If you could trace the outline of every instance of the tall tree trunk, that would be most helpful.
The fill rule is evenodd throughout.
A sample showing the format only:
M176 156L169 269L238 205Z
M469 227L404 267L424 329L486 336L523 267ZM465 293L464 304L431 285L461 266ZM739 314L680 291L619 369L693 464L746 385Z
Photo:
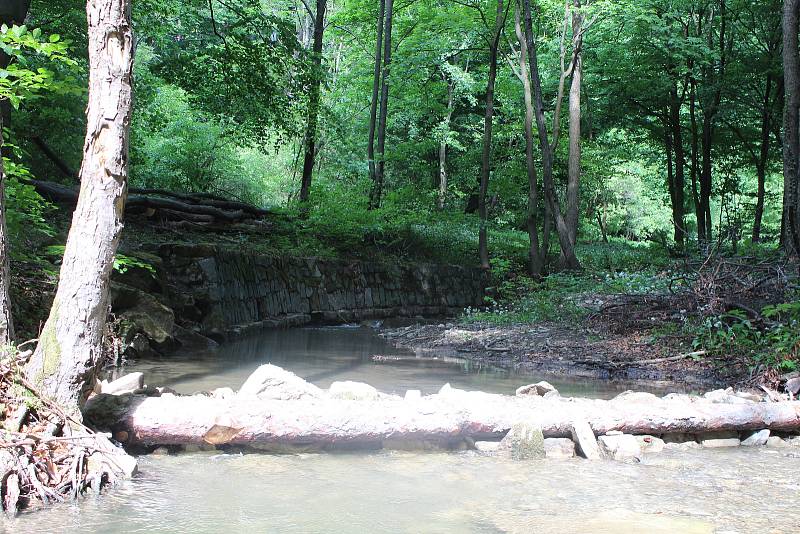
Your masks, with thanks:
M700 192L700 209L702 210L705 224L703 236L707 244L712 238L712 221L710 209L710 201L712 185L712 162L711 155L713 134L712 117L707 111L703 118L701 142L701 155Z
M690 79L690 124L691 146L691 175L692 195L695 212L696 222L699 242L705 241L705 214L701 207L698 187L699 169L699 137L697 125L696 106L696 80Z
M672 142L675 158L675 172L673 180L672 213L674 232L674 239L678 249L682 250L684 246L686 233L685 229L684 210L685 200L684 196L685 180L685 159L680 114L681 102L678 95L677 87L673 86L670 92L670 121Z
M574 63L569 96L569 147L566 221L570 240L573 245L576 243L578 226L579 210L579 199L581 168L581 95L582 73L582 49L583 41L582 36L584 17L580 10L581 6L580 0L573 0L572 22Z
M0 99L0 346L10 344L14 339L14 332L10 296L10 262L9 237L6 224L4 187L5 181L4 165L2 159L3 135L3 126L8 124L11 108L8 99ZM23 24L30 6L30 0L12 0L0 3L0 24L10 25L17 24ZM0 50L0 68L6 68L10 61L10 57Z
M380 0L377 19L376 46L371 103L370 110L368 141L368 161L370 181L374 184L376 181L375 148L375 135L380 95L380 83L382 68L383 30L385 15L385 0Z
M580 264L574 252L574 247L569 238L569 233L560 206L553 182L553 153L554 147L550 144L544 113L544 103L538 66L537 50L533 32L530 0L523 0L525 31L534 97L534 109L542 157L544 198L554 220L561 250L563 266L568 269L580 269ZM556 106L556 110L560 108L559 102L563 94L564 73L563 68ZM558 124L558 113L556 112L554 118L554 125ZM556 131L552 136L557 140Z
M87 109L87 130L80 173L81 181L80 193L66 245L56 294L37 347L26 369L29 379L40 387L44 393L73 413L78 413L78 407L93 385L97 368L101 364L102 342L108 310L108 292L110 275L123 224L122 219L127 193L129 137L132 97L133 35L130 14L130 0L87 0L89 58L89 99Z
M515 33L520 47L519 60L519 76L523 86L525 113L524 125L525 141L526 169L528 180L528 196L526 224L529 236L529 273L533 276L542 276L546 251L540 249L538 233L539 229L538 213L539 205L538 180L533 153L534 145L533 123L534 119L533 97L528 66L527 45L521 23L520 2L516 0L515 9Z
M798 31L800 27L800 0L784 0L783 27L783 57L785 98L783 151L784 189L783 224L784 228L783 243L784 248L790 255L800 255L800 133L799 129L800 113L800 53L798 53Z
M493 113L494 115L494 97L499 41L502 34L505 21L503 5L503 0L497 0L495 27L489 51L489 72L486 93L481 175L478 202L478 209L480 221L479 238L479 257L481 267L488 270L490 266L488 247L487 222L487 212L486 199L490 174Z
M386 11L384 33L383 63L381 81L381 96L378 123L377 142L378 159L370 203L370 208L378 208L381 202L385 177L385 145L388 110L388 102L390 82L390 74L392 43L393 0L386 0Z
M2 119L0 115L0 351L2 351L2 346L7 345L14 341L14 332L10 296L10 262L9 239L6 224L4 189L5 177L4 166L2 158L3 136L3 124Z
M17 25L23 25L30 9L31 0L0 0L0 25L4 24L8 26ZM8 128L11 124L11 114L12 108L10 102L5 98L0 101L0 119ZM9 65L10 58L6 53L0 50L0 68L4 68Z
M761 230L765 200L765 191L766 169L769 157L769 152L771 129L771 118L772 116L770 106L772 91L773 76L771 72L766 75L765 92L763 103L761 127L761 137L759 157L756 167L757 173L757 200L754 217L754 222L752 232L752 242L759 242L761 237Z
M447 195L448 180L446 156L447 154L447 138L443 136L439 146L439 174L437 206L440 210L444 209ZM444 124L448 131L454 108L454 85L446 79L448 93L447 112L444 120Z
M324 24L327 0L317 0L313 36L312 60L315 73L310 89L308 117L304 143L305 150L304 161L299 201L304 202L308 201L315 161L318 114L319 114L321 84L324 74L322 67L322 59Z

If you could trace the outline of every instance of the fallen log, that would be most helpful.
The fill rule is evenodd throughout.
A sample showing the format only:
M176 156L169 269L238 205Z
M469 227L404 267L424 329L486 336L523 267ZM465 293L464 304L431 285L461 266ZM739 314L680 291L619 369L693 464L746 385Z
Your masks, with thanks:
M800 402L714 402L708 399L676 394L662 398L646 393L623 394L611 400L535 396L510 396L457 390L446 386L437 394L425 396L410 395L406 398L380 394L348 397L323 391L295 377L288 379L294 389L290 395L273 394L271 384L254 391L251 377L239 393L214 396L199 395L187 396L97 395L87 403L83 416L95 427L112 432L116 439L133 446L182 445L233 445L266 448L271 445L315 445L321 448L333 448L344 445L380 446L386 442L426 440L448 444L467 438L475 440L499 439L516 424L523 423L540 427L545 437L570 437L574 421L586 421L597 436L616 430L631 434L697 433L769 429L775 431L800 431Z
M262 216L270 212L250 206L244 209L245 204L237 202L223 202L197 197L195 204L175 198L170 198L145 194L129 194L126 201L126 211L158 210L166 210L198 216L202 215L211 217L216 220L228 222L238 222L250 218ZM76 204L78 199L78 193L76 189L51 182L36 180L25 180L29 184L34 186L41 195L54 202ZM192 198L187 195L172 194L173 197Z

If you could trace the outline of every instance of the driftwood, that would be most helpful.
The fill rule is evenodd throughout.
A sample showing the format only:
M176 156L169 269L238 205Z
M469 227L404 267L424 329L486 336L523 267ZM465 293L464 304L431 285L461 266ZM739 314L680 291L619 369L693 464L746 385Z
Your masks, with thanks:
M230 392L220 398L205 395L179 396L168 394L151 397L130 394L121 396L100 395L90 400L84 415L93 425L113 432L115 438L129 445L140 446L203 444L248 446L258 448L287 445L310 445L326 448L341 446L380 446L386 442L425 440L449 443L466 439L500 439L514 424L523 423L540 426L545 437L569 437L574 421L587 421L596 435L615 430L633 434L698 433L768 429L778 431L800 431L800 402L753 402L740 399L740 403L716 402L706 399L677 395L661 398L645 393L624 394L612 400L525 396L518 397L456 390L446 385L439 394L424 396L410 395L406 398L377 394L358 400L318 390L309 384L300 394L287 396L293 400L278 400L250 394Z
M200 218L203 222L212 220L230 223L267 216L270 212L242 202L222 200L215 197L211 198L207 195L184 194L155 189L131 189L126 202L126 212L139 213L160 210L164 215L195 222ZM34 186L41 195L54 202L73 204L77 203L78 191L74 188L51 182L39 180L26 180L29 184Z

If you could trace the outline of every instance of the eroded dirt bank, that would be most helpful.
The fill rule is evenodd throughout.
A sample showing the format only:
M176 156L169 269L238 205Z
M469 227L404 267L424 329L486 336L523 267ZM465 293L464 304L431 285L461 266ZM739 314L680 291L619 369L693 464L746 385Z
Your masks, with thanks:
M511 369L605 379L661 381L700 387L716 386L744 382L748 377L740 366L721 367L716 360L705 358L662 340L656 341L646 333L613 334L585 324L572 326L549 323L502 325L440 323L379 329L380 335L395 345L411 349L423 356L451 356Z

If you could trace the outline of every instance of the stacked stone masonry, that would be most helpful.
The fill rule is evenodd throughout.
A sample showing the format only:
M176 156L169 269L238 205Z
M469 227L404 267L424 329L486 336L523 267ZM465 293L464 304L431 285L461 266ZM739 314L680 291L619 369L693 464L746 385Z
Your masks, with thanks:
M331 324L392 317L439 316L455 314L469 306L481 306L487 277L480 269L447 265L409 265L326 260L313 258L275 257L245 253L233 248L210 245L186 245L168 244L159 246L154 252L161 258L160 273L165 289L165 299L174 311L177 322L203 335L222 337L248 328L290 326L314 323Z

